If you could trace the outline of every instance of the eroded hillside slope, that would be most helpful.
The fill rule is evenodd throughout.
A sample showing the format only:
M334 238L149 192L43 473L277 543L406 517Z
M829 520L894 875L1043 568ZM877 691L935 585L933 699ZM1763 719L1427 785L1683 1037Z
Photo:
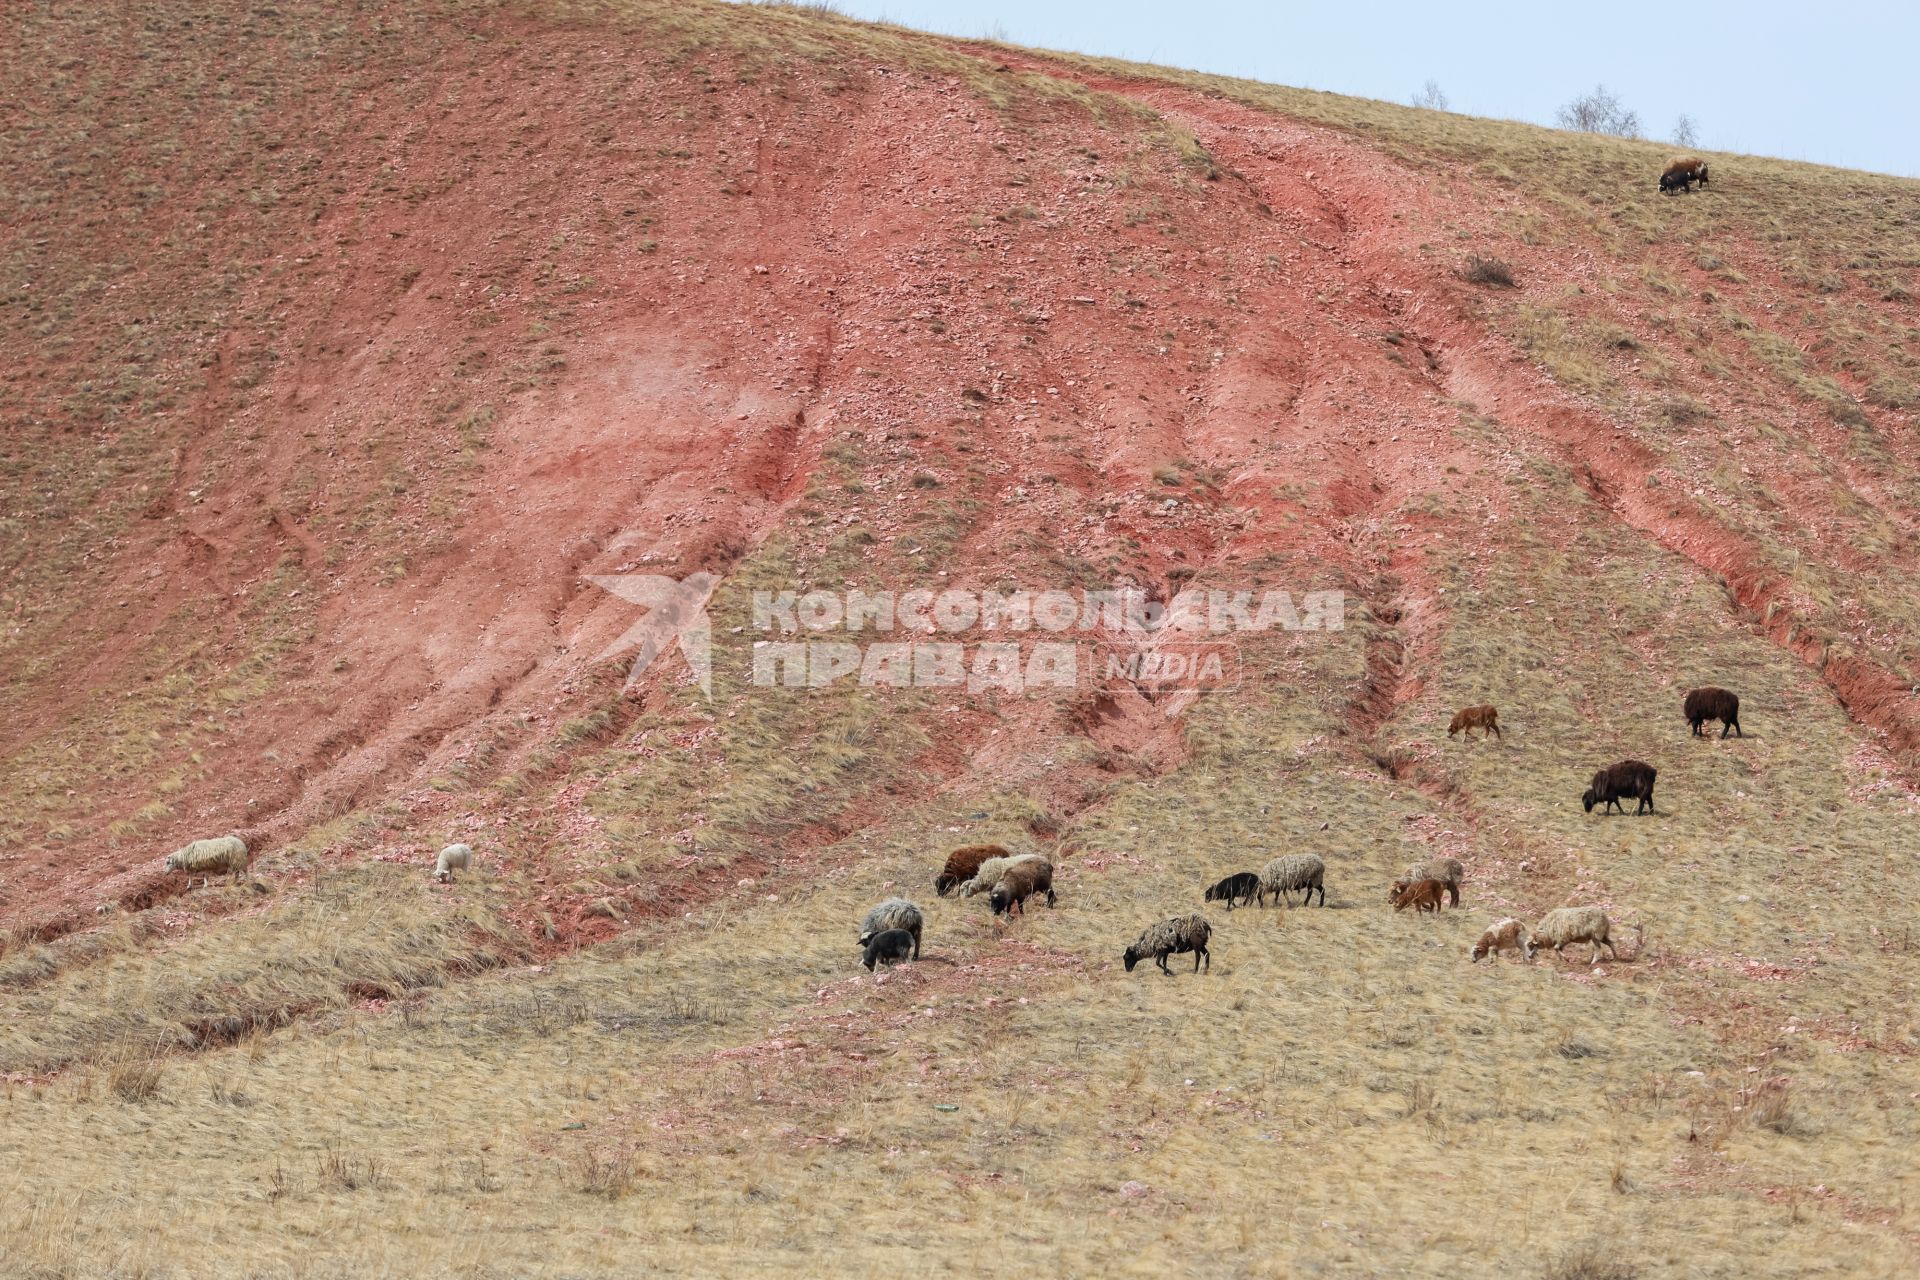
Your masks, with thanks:
M1912 1260L1910 893L1915 478L1913 285L1920 200L1912 184L1718 156L1707 192L1656 199L1657 150L1139 68L947 43L802 12L718 5L258 7L174 4L129 17L35 9L12 81L7 226L0 725L0 982L13 1249L48 1270L481 1275L619 1267L974 1266L1042 1255L1063 1269L1416 1275L1488 1261L1543 1274L1891 1273ZM1053 695L754 686L752 590L1115 587L1346 592L1346 629L1242 636L1238 688L1193 698L1122 683ZM1221 874L1300 848L1328 859L1330 909L1221 913L1210 974L1123 974L1118 950ZM639 614L594 577L716 574L712 697L675 656L627 689L628 655L607 652ZM1462 952L1488 918L1599 902L1640 945L1597 972L1467 965ZM1060 863L1061 905L1008 924L921 888L946 848L980 838L1045 849ZM875 980L854 968L853 922L893 890L929 907L928 960ZM180 892L156 859L188 837L237 827L258 842L257 885ZM1400 866L1443 853L1467 862L1469 911L1413 921L1379 901ZM1593 767L1630 754L1661 766L1658 818L1589 818L1576 801ZM1711 680L1742 691L1747 739L1689 741L1679 694ZM1455 706L1497 702L1508 736L1468 746L1443 734ZM453 889L427 882L432 850L462 838L480 867ZM1463 281L1470 253L1510 263L1513 291Z

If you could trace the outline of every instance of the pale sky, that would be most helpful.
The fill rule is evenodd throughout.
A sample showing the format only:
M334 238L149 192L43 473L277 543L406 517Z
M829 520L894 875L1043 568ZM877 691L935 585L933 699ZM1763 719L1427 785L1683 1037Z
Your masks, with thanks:
M1458 112L1552 125L1558 106L1602 82L1640 116L1646 137L1666 140L1683 111L1696 121L1701 146L1920 177L1920 3L1655 0L1515 5L1401 0L1293 4L1235 0L833 0L849 15L970 37L991 33L1016 43L1147 61L1403 103L1432 77Z

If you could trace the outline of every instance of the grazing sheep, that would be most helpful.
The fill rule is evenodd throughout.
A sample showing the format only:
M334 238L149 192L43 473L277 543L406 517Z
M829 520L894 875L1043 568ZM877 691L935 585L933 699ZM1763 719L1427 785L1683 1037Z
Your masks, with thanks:
M1525 961L1532 961L1535 946L1530 932L1523 921L1508 916L1494 923L1484 930L1472 948L1471 959L1476 963L1485 956L1498 954L1507 950L1518 950Z
M1123 954L1125 969L1131 973L1140 959L1151 956L1166 975L1171 976L1171 971L1167 964L1168 955L1192 951L1195 956L1194 972L1199 972L1203 957L1210 973L1210 953L1208 949L1211 927L1202 915L1194 914L1173 917L1151 926Z
M1658 770L1644 762L1628 759L1619 762L1595 773L1591 786L1581 797L1586 812L1590 812L1598 804L1604 804L1603 813L1613 808L1625 809L1619 803L1621 798L1636 798L1638 802L1635 813L1654 812L1653 791Z
M1412 906L1418 911L1438 912L1444 904L1447 890L1444 882L1434 879L1422 879L1406 887L1394 896L1393 902L1396 912Z
M1258 874L1248 871L1230 875L1206 890L1203 898L1204 902L1225 901L1227 910L1232 911L1236 898L1250 904L1257 900L1264 904L1264 894Z
M235 884L249 865L249 853L246 843L237 836L229 836L196 840L167 856L165 863L165 871L183 871L187 873L186 886L190 889L196 876L205 884L210 885L212 874L230 873Z
M1591 964L1597 964L1602 946L1606 947L1610 958L1617 960L1618 956L1610 940L1610 921L1600 907L1562 907L1550 912L1531 930L1534 945L1540 949L1551 948L1564 959L1563 948L1573 943L1588 942L1592 948Z
M988 902L994 915L1011 912L1015 907L1024 916L1024 901L1036 894L1044 892L1049 909L1055 905L1056 898L1052 886L1053 866L1043 858L1017 860L1009 865L991 891Z
M454 878L454 871L465 871L470 869L472 854L471 847L463 843L455 843L447 846L441 850L437 858L434 874L435 879L442 882L451 882Z
M891 928L872 934L863 940L865 948L862 963L867 970L874 971L876 963L895 964L910 957L918 959L918 934L905 929Z
M944 897L973 877L988 858L1013 858L1009 850L999 845L969 845L950 851L942 870L932 882L937 895Z
M868 911L862 924L859 942L865 948L877 935L890 930L900 930L910 934L913 943L912 956L916 961L919 957L924 917L916 905L907 900L895 897L877 904Z
M973 896L991 891L1008 868L1015 863L1027 860L1047 861L1042 855L1030 853L989 858L980 864L973 877L960 885L959 896Z
M1261 886L1265 892L1278 896L1290 906L1290 891L1305 889L1303 905L1311 902L1314 891L1318 889L1320 905L1325 906L1324 874L1325 868L1323 860L1315 854L1281 856L1270 861L1260 874Z
M1695 158L1675 159L1663 172L1659 181L1659 189L1664 194L1675 190L1689 191L1692 183L1697 181L1702 186L1708 185L1709 171L1707 162Z
M1705 721L1717 719L1723 722L1722 739L1731 731L1745 737L1738 720L1739 698L1734 693L1719 687L1707 686L1692 690L1685 695L1683 706L1683 717L1690 723L1693 735L1702 736Z
M1481 728L1483 738L1490 732L1493 736L1502 736L1497 721L1497 709L1490 704L1462 709L1454 716L1448 728L1449 739L1463 730L1470 739L1472 729Z
M1464 876L1464 868L1459 859L1449 857L1431 860L1409 867L1401 877L1392 883L1388 896L1389 903L1393 901L1401 892L1420 880L1431 879L1439 881L1447 888L1452 906L1459 907L1460 889Z

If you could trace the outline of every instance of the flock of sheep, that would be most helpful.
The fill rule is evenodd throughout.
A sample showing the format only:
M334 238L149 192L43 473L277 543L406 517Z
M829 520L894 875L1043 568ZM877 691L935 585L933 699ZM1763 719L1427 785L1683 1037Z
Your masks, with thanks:
M1029 898L1044 893L1049 908L1055 904L1052 863L1040 853L1015 854L997 845L972 845L953 850L932 883L938 896L987 894L994 915L1021 911ZM1610 919L1599 906L1573 906L1550 911L1531 927L1517 917L1502 918L1486 928L1469 951L1472 962L1511 951L1530 962L1538 950L1551 949L1563 959L1565 947L1585 942L1590 948L1590 965L1599 963L1603 947L1608 957L1617 960ZM1273 858L1262 870L1231 873L1203 891L1203 902L1265 906L1269 896L1291 907L1291 893L1301 892L1303 905L1326 902L1324 859L1314 854L1291 854ZM914 903L896 896L873 907L863 921L859 938L866 969L919 957L925 917ZM1192 953L1195 973L1210 966L1211 925L1201 913L1172 916L1148 927L1122 954L1127 972L1149 957L1169 976L1168 956ZM1388 889L1387 900L1396 910L1439 911L1445 906L1459 907L1465 867L1450 856L1410 866ZM1627 759L1598 772L1582 798L1584 809L1619 807L1622 798L1637 799L1636 813L1653 811L1654 767ZM1697 737L1708 720L1721 720L1723 739L1730 731L1745 737L1738 720L1739 698L1728 690L1706 686L1687 693L1682 712ZM1496 709L1489 705L1460 710L1449 725L1448 736L1478 728L1484 736L1501 736Z
M938 896L986 894L993 915L1024 914L1027 900L1043 896L1049 909L1056 904L1052 862L1038 853L1016 854L998 845L972 845L952 850L932 884ZM1550 948L1562 956L1565 946L1587 942L1595 965L1603 948L1616 960L1609 918L1599 907L1585 906L1551 910L1534 927L1510 916L1487 927L1470 951L1472 961L1512 951L1530 962L1538 949ZM1291 907L1291 893L1302 892L1302 905L1326 903L1324 859L1312 854L1290 854L1271 859L1260 872L1242 871L1228 875L1204 891L1202 902L1265 906L1269 895ZM914 903L896 896L876 905L865 914L859 938L865 968L919 958L925 917ZM1195 973L1209 967L1212 927L1202 914L1172 916L1147 928L1122 954L1127 972L1148 957L1170 976L1169 955L1193 953ZM1396 910L1439 911L1443 905L1459 906L1465 871L1459 859L1443 858L1412 866L1388 888L1387 899ZM1656 769L1642 761L1624 760L1597 772L1582 799L1584 810L1622 808L1621 799L1635 799L1637 813L1652 812ZM248 868L251 853L243 837L233 835L194 841L166 857L165 868L209 884L214 874L230 873L236 881ZM1708 720L1722 721L1722 737L1739 732L1739 697L1724 689L1704 686L1685 695L1682 714L1697 737ZM1460 710L1449 723L1448 736L1480 728L1482 737L1501 735L1496 707L1478 706ZM439 851L433 874L442 883L471 868L472 849L457 842Z

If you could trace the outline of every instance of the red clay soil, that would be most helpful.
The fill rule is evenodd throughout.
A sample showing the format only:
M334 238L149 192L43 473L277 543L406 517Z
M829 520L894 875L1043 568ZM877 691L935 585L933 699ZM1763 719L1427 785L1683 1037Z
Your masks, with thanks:
M1427 559L1456 529L1392 535L1383 520L1408 498L1449 483L1479 506L1494 546L1507 486L1458 440L1459 399L1553 446L1616 516L1722 575L1757 614L1776 592L1727 528L1657 507L1638 480L1656 459L1486 331L1476 293L1419 249L1446 222L1484 227L1516 196L1451 173L1409 170L1347 136L1181 89L1017 63L1148 104L1207 148L1215 174L1153 144L1150 127L1054 103L994 111L955 78L849 62L831 87L803 76L743 84L716 55L699 76L633 42L499 19L495 39L449 44L403 93L302 107L325 119L290 122L286 165L314 164L338 192L274 245L237 322L211 347L205 387L180 428L173 476L75 590L94 603L58 635L27 631L12 653L40 664L23 712L0 726L0 760L51 750L91 708L149 681L154 658L191 640L214 663L250 652L264 593L308 626L260 694L236 703L172 814L114 842L105 829L150 799L152 778L76 798L56 860L37 845L5 855L7 919L79 917L99 901L151 893L151 859L188 838L248 825L280 843L346 811L399 803L416 853L524 816L425 785L498 731L521 759L604 689L594 662L637 611L586 581L592 574L724 572L773 538L805 551L856 518L896 561L921 540L925 510L960 494L978 506L940 567L951 585L987 586L1062 554L1163 586L1175 568L1226 577L1263 554L1299 569L1293 588L1345 587L1383 624L1352 719L1362 741L1419 690L1420 658L1446 620ZM1084 733L1148 773L1177 766L1184 751L1176 707L1122 689L1100 707L932 711L938 747L918 764L930 790L1000 757L995 728L1043 742ZM682 909L888 811L878 795L766 856L668 887L656 909ZM1854 713L1914 746L1914 723L1885 672L1864 657L1827 663L1827 678ZM555 886L525 908L572 944L618 931ZM867 487L818 521L809 492L850 444ZM279 356L255 388L232 388L243 354L269 342ZM162 305L167 283L136 272L122 286ZM347 140L307 153L297 135L307 125ZM1155 479L1169 465L1213 479L1177 489ZM1544 257L1527 268L1544 289L1557 267ZM154 217L191 218L180 199Z

